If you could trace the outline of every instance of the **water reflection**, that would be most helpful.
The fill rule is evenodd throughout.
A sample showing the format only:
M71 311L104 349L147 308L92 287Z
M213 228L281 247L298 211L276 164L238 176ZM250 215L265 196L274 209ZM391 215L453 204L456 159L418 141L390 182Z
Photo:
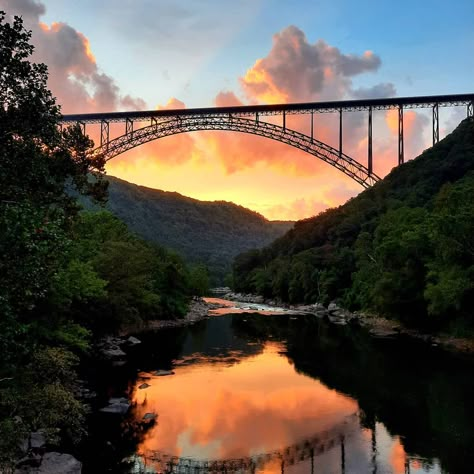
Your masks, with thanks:
M278 315L290 312L290 311L284 308L272 307L268 305L262 304L250 303L236 302L214 297L208 297L203 299L208 303L222 306L208 311L212 315L239 314L246 313L250 313L254 312L265 315Z
M268 317L232 315L206 321L184 332L180 354L168 366L160 365L160 359L151 356L143 365L137 380L133 383L131 396L136 404L133 416L140 421L146 413L157 413L159 422L146 432L137 449L140 461L132 472L161 472L172 469L176 472L189 472L194 469L273 473L287 472L362 473L376 472L397 473L443 473L434 451L429 460L405 453L406 440L377 420L379 415L370 403L361 405L358 397L373 393L377 400L379 387L371 387L364 374L354 372L354 345L341 333L335 338L326 327L303 318L296 321L284 316ZM354 379L360 379L369 385L364 393L354 396L350 388L358 385ZM169 377L154 376L153 371L172 367L175 373ZM331 376L327 377L329 354L335 358L330 365ZM373 348L366 346L366 356L375 357ZM393 410L397 412L397 393L393 392ZM144 344L142 358L152 345ZM164 337L162 333L155 341L154 349ZM143 389L138 388L145 382L150 386ZM419 421L415 418L410 421L415 426ZM348 345L342 348L341 341Z

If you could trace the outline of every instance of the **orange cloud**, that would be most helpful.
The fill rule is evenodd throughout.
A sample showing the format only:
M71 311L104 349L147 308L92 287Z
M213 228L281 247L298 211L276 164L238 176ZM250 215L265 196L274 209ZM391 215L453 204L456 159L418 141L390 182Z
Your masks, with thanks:
M325 206L338 204L361 188L317 158L278 142L246 134L223 132L194 132L166 138L141 146L115 158L107 166L108 172L124 179L171 191L178 191L199 199L227 199L252 208L271 218L297 219L319 212ZM375 72L381 64L380 58L370 50L359 54L347 54L321 39L311 44L302 30L290 25L274 35L272 46L267 55L257 59L239 80L240 91L221 91L215 95L216 106L264 103L313 101L395 95L394 85L383 83L367 88L353 88L353 78L361 74ZM94 112L147 108L143 100L122 93L113 79L99 68L88 40L82 33L65 23L58 22L47 25L39 19L46 11L42 2L30 0L0 0L7 3L8 11L21 14L32 31L36 58L48 65L50 73L49 85L65 113ZM366 164L366 118L360 113L345 113L344 118L344 152ZM334 113L314 116L315 137L334 147L338 147L338 120ZM376 171L383 175L394 165L389 132L386 137L373 145ZM423 148L419 138L426 123L418 116L406 112L407 155ZM287 127L309 134L310 126L308 116L287 116ZM171 98L161 109L185 108L185 104L177 98ZM330 189L350 187L350 193L342 192L339 200L329 196ZM98 127L88 127L88 131L98 145L100 136ZM123 125L111 125L111 136L123 134ZM270 123L281 123L281 117L265 117ZM388 115L386 127L393 127L392 118Z

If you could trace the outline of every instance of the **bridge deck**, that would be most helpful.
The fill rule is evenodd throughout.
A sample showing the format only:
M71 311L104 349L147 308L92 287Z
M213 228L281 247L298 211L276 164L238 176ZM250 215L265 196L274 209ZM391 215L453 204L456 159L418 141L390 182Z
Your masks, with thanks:
M457 94L453 95L445 95L389 98L320 102L242 106L197 108L166 110L158 110L102 113L63 115L61 122L65 123L74 122L90 123L113 122L124 122L128 120L137 121L146 121L152 119L163 119L171 117L190 116L214 116L230 114L242 117L260 115L302 114L373 110L386 110L398 108L428 108L436 106L442 107L453 106L472 106L474 102L474 94Z

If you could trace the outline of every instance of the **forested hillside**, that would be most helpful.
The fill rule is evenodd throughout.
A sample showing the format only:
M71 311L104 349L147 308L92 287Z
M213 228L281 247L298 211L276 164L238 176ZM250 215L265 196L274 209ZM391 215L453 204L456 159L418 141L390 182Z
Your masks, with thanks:
M77 377L74 368L90 349L92 340L123 326L157 318L179 318L185 314L190 297L203 290L206 276L197 268L189 270L179 257L132 234L124 223L105 210L98 213L80 212L75 199L66 193L66 186L99 202L106 198L106 184L103 179L104 159L90 154L92 143L77 126L59 130L60 110L47 86L47 67L29 61L34 47L29 43L32 33L24 29L22 18L16 17L11 23L5 22L5 13L0 12L0 338L0 472L17 472L14 462L25 455L24 443L29 433L42 430L49 448L78 444L84 434L86 407L76 399Z
M206 202L183 196L177 193L161 191L140 186L112 177L108 177L109 183L107 209L124 221L132 231L149 241L154 242L177 251L188 261L194 263L202 263L207 266L215 284L222 283L225 275L231 271L231 264L234 257L241 252L266 245L282 235L292 226L293 222L272 222L257 213L232 203L220 201Z
M328 210L313 218L297 222L293 229L266 248L247 252L236 257L233 268L234 282L236 290L256 293L290 302L327 302L337 300L348 309L363 309L425 327L447 329L459 333L471 332L473 327L474 276L474 118L468 118L451 134L417 158L393 170L385 179L338 208Z

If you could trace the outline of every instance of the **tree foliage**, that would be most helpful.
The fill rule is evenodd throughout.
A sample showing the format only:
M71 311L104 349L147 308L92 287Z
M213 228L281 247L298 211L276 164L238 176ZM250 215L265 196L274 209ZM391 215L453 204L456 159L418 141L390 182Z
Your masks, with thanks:
M256 293L290 302L329 302L335 300L352 309L363 309L427 328L467 332L473 332L472 306L474 302L474 240L474 206L472 197L474 190L474 119L468 118L451 134L419 157L393 170L386 178L344 205L324 212L313 218L297 222L289 232L264 249L249 251L235 258L233 266L233 279L236 290Z
M31 33L24 29L22 21L18 16L10 23L6 22L4 12L0 12L0 353L0 470L8 467L19 454L18 445L29 431L46 429L50 445L63 441L78 442L84 431L85 407L74 397L75 367L79 356L88 350L90 339L115 330L122 324L153 318L176 318L184 315L190 295L190 275L180 258L145 242L129 232L126 225L108 213L82 213L70 191L87 195L100 204L107 198L107 184L103 177L104 158L92 153L93 142L76 126L61 131L59 127L60 111L47 87L47 67L29 61L34 48L30 43Z

